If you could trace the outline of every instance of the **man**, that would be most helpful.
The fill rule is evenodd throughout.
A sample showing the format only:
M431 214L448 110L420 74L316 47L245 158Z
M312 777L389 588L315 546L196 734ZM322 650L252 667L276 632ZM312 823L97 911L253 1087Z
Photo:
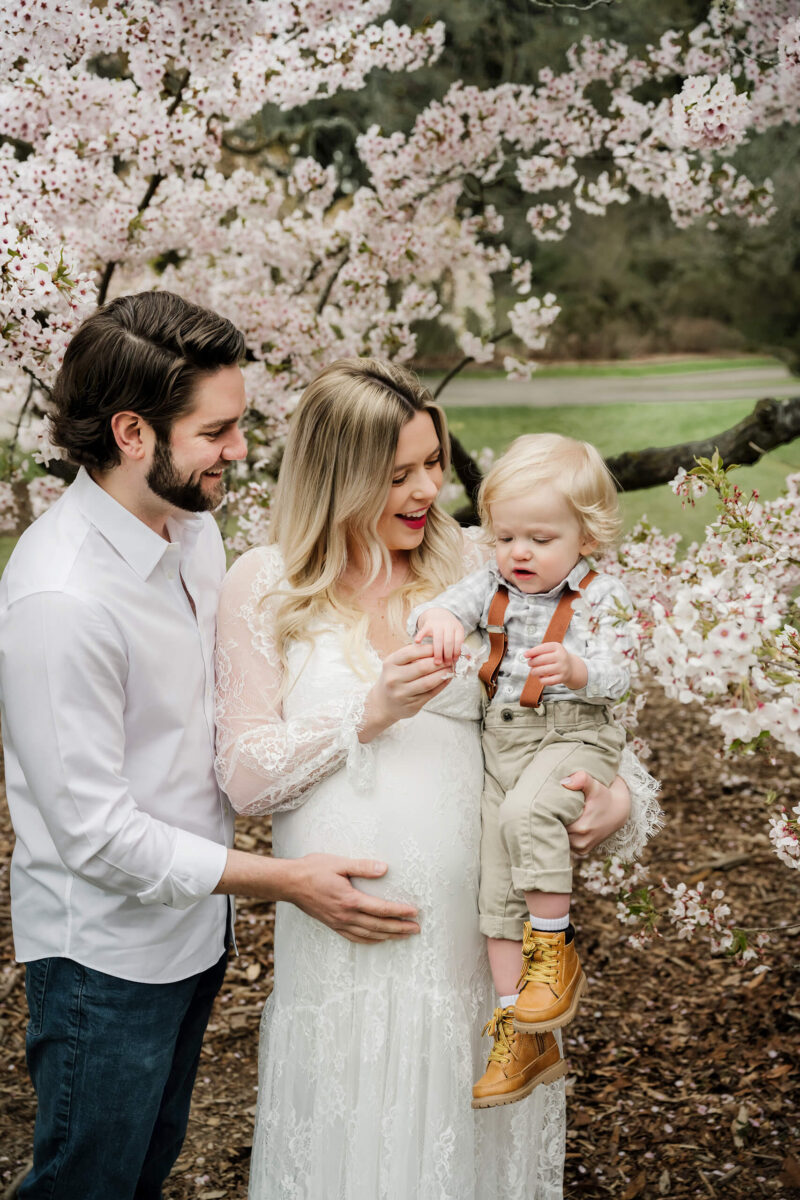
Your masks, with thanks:
M63 497L21 537L0 585L0 695L9 804L17 840L11 868L12 918L17 958L26 964L28 1064L38 1099L33 1167L18 1191L21 1200L156 1200L182 1145L202 1037L223 975L230 922L229 894L290 901L354 941L378 940L417 932L413 907L382 902L353 888L349 875L381 876L386 866L319 855L286 862L231 850L232 818L214 777L213 655L216 601L226 562L212 512L224 496L224 468L247 452L238 423L244 411L243 337L229 321L166 292L119 297L83 323L68 348L54 388L53 438L81 469Z

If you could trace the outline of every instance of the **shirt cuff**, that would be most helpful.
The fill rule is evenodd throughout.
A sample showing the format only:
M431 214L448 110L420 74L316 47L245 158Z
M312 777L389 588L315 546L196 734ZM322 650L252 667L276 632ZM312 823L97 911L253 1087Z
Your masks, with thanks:
M178 829L172 862L164 876L149 888L136 895L142 905L161 904L178 909L184 909L212 894L220 880L227 864L227 847L185 830Z
M588 702L605 701L608 697L607 682L603 671L600 665L590 659L584 659L587 670L587 681L583 692Z

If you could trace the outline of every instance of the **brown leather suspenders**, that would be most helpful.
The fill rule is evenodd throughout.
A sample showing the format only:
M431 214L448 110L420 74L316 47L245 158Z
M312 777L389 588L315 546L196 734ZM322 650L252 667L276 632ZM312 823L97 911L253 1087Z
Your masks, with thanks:
M489 700L493 699L496 693L499 668L507 649L508 641L505 626L505 614L509 600L508 590L500 584L490 603L487 626L490 643L489 657L479 670L479 677L486 687ZM547 628L542 642L562 642L571 619L573 602L579 593L566 587ZM537 707L544 689L540 681L531 672L526 679L520 699L520 704L525 707ZM596 571L589 570L578 586L583 590L596 576Z
M493 699L496 692L499 668L507 648L507 635L504 621L509 599L508 590L500 584L497 589L490 604L486 629L489 635L490 647L489 657L482 665L479 671L479 677L485 685L489 699Z

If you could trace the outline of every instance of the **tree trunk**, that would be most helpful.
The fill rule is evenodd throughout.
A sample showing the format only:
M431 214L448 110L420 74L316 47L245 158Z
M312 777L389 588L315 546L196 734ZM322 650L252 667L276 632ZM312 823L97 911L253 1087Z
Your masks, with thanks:
M711 457L717 449L725 464L751 465L772 449L791 442L800 436L800 396L786 399L761 399L750 414L735 426L711 437L691 442L626 452L606 458L606 463L614 476L620 490L633 491L661 485L672 480L681 466L690 471L699 457ZM462 524L477 524L476 504L481 475L477 465L458 440L451 434L452 465L465 490L470 503L455 514Z
M711 457L717 449L725 464L749 465L758 461L765 453L800 437L800 396L787 399L761 399L750 414L733 427L709 438L686 443L627 452L607 458L607 464L622 490L635 490L656 486L670 481L682 465L688 471L699 457Z

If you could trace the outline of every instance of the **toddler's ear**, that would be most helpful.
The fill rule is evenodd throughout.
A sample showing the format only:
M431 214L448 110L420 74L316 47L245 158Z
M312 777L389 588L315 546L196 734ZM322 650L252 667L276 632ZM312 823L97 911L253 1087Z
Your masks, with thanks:
M591 554L596 550L598 543L596 539L586 536L585 535L579 546L579 551L582 557Z

